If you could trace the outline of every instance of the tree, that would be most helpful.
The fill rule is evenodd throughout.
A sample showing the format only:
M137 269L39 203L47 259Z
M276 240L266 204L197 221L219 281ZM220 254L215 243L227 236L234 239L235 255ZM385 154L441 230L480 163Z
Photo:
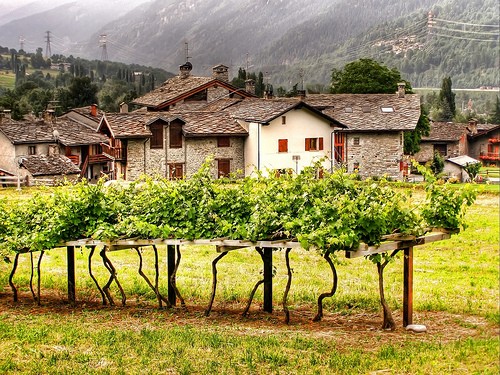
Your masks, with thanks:
M456 113L455 97L455 93L452 92L452 81L450 77L445 77L442 82L441 90L439 94L439 104L440 106L439 121L452 121Z
M440 174L444 169L444 159L442 155L438 152L436 151L434 154L434 156L430 166L430 168L434 174L436 176Z
M372 94L379 93L393 94L397 91L399 82L405 82L405 93L412 93L412 89L410 83L402 79L399 71L395 69L391 69L371 59L361 59L347 64L342 70L332 69L331 92L335 93ZM417 124L415 130L404 134L404 153L412 155L420 150L420 141L422 136L429 134L430 128L428 117L428 113L421 104L421 114Z
M63 111L72 108L87 106L93 104L97 102L97 97L98 87L92 83L89 77L76 77L72 79L68 89L61 89L58 95Z
M500 100L499 96L497 96L494 110L490 117L488 119L489 122L495 124L500 124Z
M399 71L395 69L391 69L371 59L361 59L348 64L341 70L333 69L331 77L331 93L342 93L365 94L386 93L391 94L397 92L397 85L402 79ZM407 84L407 90L411 92L411 87Z

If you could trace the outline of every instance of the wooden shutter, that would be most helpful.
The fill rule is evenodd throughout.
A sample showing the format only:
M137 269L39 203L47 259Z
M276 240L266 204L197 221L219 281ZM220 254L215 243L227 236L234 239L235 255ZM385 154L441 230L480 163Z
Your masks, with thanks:
M155 124L151 124L150 126L150 130L152 134L152 137L150 143L150 148L154 149L155 148L163 148L163 124L159 123Z
M181 148L182 146L182 126L181 124L177 124L171 123L170 126L169 139L170 137L169 145L170 143L170 148Z
M230 173L230 160L228 159L221 159L219 160L218 161L218 176L219 178L223 177L227 177Z
M288 152L288 140L286 139L279 139L278 142L278 152Z
M323 150L324 146L323 137L320 137L319 140L319 150Z
M306 138L305 141L305 151L310 151L311 140L310 138Z
M217 147L230 147L230 137L222 136L221 137L217 137Z

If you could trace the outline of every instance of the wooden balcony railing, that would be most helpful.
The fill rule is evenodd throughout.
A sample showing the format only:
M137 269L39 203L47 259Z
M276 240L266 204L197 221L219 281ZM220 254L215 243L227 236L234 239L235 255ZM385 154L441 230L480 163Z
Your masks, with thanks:
M123 148L113 147L107 144L103 143L101 143L102 150L103 154L106 154L119 161L122 161L126 160L126 149Z
M482 152L479 158L483 160L500 160L500 153L498 152Z

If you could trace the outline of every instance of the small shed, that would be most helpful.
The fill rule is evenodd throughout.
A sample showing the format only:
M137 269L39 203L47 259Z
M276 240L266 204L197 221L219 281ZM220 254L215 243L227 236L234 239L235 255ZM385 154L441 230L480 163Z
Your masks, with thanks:
M470 181L470 177L464 169L468 164L482 163L478 160L470 157L466 155L461 155L461 156L450 158L445 160L444 171L449 177L453 177L458 178L461 182L465 182Z

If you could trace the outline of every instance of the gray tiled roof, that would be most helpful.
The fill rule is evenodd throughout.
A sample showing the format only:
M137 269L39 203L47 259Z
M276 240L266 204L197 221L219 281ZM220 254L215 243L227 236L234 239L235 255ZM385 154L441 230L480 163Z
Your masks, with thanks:
M222 112L186 112L179 114L178 118L184 121L183 132L186 137L207 136L221 136L225 135L238 136L248 136L248 131L239 124L230 114Z
M75 113L83 117L91 124L95 124L95 128L97 128L97 126L105 112L97 108L96 115L97 116L93 116L91 110L91 106L85 106L87 107L74 108L63 114L61 117L66 117L71 118L76 120L76 118L73 118L72 114Z
M148 138L152 135L147 124L156 119L162 117L161 112L131 112L127 113L109 113L104 115L99 128L102 129L102 124L105 120L110 128L114 138Z
M80 173L80 169L68 158L62 155L57 154L55 155L34 155L26 156L21 159L21 166L27 169L33 176L48 175L67 175Z
M158 88L138 98L131 102L133 104L151 107L156 107L164 103L175 99L185 93L204 85L213 80L211 77L203 77L189 76L184 78L180 76L176 76L169 79Z
M58 141L65 146L73 146L95 144L107 141L107 137L76 121L66 118L57 118L55 122L48 122L43 120L29 121L16 121L2 122L0 125L0 130L13 144L42 143L50 143L55 142L54 129L59 133Z
M406 131L414 129L420 116L420 99L418 94L406 94L403 98L399 98L396 94L319 94L317 95L309 95L302 100L314 107L315 107L344 124L348 127L347 131L361 132L366 131ZM393 112L383 113L381 108L393 108ZM346 108L350 109L351 112L347 112Z
M468 133L467 124L447 122L430 122L430 131L428 136L423 136L421 140L425 142L426 141L439 141L448 142L459 141L463 135Z

